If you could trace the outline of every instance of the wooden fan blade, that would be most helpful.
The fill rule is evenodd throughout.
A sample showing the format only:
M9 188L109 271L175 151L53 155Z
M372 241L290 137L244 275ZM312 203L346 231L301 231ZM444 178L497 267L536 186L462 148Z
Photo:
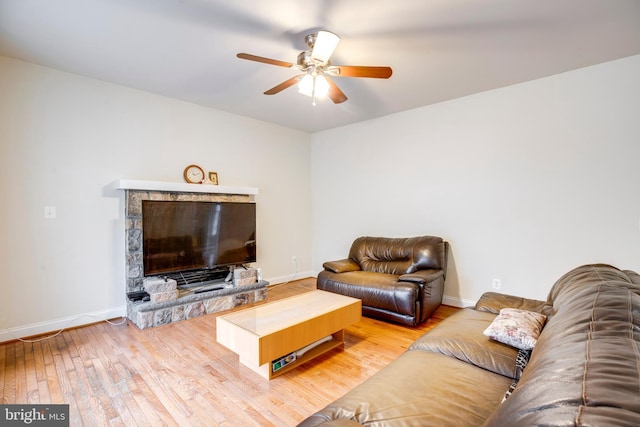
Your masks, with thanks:
M294 85L299 81L302 76L303 75L299 75L289 79L270 89L264 92L265 95L272 95L276 94L289 87Z
M274 65L290 68L294 66L294 64L288 62L267 58L254 55L245 53L238 53L237 56L238 58L248 60L269 64Z
M326 80L329 84L329 90L327 96L336 104L344 102L348 99L347 97L332 79L325 75Z
M381 78L388 79L392 74L392 70L390 67L374 66L344 66L333 66L329 68L332 70L338 70L337 76L346 77L358 77L377 78Z

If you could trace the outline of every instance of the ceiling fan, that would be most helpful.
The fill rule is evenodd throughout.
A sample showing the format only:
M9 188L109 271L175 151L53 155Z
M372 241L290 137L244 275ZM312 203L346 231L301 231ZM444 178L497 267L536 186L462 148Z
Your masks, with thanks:
M330 58L340 40L338 36L330 32L321 30L316 34L308 34L305 38L305 42L309 49L300 53L295 64L283 61L262 57L246 53L238 53L237 58L279 66L298 69L303 73L297 75L264 92L265 95L273 95L298 83L299 93L312 97L314 106L317 97L327 96L336 104L346 101L347 97L331 78L336 76L343 77L389 78L392 73L392 68L383 66L359 66L331 65Z

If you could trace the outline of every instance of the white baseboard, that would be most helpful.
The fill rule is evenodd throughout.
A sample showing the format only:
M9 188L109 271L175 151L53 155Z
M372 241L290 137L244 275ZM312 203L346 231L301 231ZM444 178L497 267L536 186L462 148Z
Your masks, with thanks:
M74 316L42 322L11 328L6 328L6 325L1 325L5 328L0 331L0 343L27 337L50 333L52 335L63 329L75 327L115 318L126 316L126 306L122 306L109 309L88 313L81 314Z
M475 301L467 300L448 296L444 295L442 303L445 305L462 308L466 307L473 306L475 305Z
M266 279L269 283L269 285L273 285L286 283L292 281L313 277L313 278L317 277L315 276L312 271L302 271L294 275L294 274L287 275L267 278Z

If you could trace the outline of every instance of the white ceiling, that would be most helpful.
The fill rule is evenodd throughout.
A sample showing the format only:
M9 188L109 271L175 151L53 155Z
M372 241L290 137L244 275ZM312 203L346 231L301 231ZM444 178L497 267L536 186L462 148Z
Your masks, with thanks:
M215 0L0 0L0 54L18 59L234 113L309 132L315 132L571 70L640 53L640 0L629 0ZM295 86L270 97L262 92L297 74L295 70L235 58L236 53L244 52L295 63L298 52L305 50L304 35L325 28L343 38L331 59L334 65L382 65L394 68L390 80L338 77L334 79L350 100L338 106L327 99L312 107L311 99L297 93Z

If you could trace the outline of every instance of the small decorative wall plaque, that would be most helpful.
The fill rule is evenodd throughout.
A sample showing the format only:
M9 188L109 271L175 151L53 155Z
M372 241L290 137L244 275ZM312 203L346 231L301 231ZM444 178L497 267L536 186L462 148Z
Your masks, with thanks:
M209 172L209 183L213 185L218 185L218 177L217 172Z

